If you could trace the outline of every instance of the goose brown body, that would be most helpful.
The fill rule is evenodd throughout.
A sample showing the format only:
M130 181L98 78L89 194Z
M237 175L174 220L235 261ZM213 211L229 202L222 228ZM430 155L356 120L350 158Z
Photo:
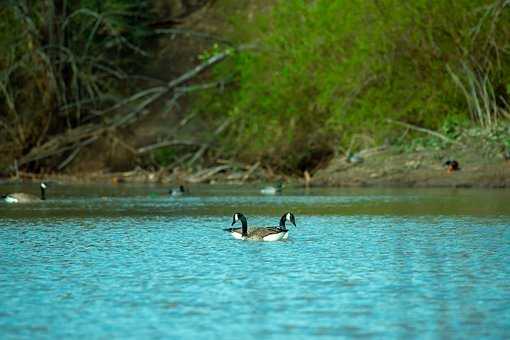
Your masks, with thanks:
M33 195L25 193L13 193L12 194L8 194L5 198L6 202L10 201L12 201L8 203L27 203L41 201L40 197Z
M14 193L2 195L1 198L4 202L9 203L27 203L40 202L45 200L45 195L46 185L45 183L41 183L40 187L41 191L41 193L40 197L37 196L32 194L24 193Z
M282 239L286 232L276 227L252 227L248 228L246 217L240 213L235 213L233 216L233 220L232 225L234 225L237 221L241 221L243 227L237 228L228 228L223 230L230 232L233 237L237 239L247 240L264 241L276 241Z

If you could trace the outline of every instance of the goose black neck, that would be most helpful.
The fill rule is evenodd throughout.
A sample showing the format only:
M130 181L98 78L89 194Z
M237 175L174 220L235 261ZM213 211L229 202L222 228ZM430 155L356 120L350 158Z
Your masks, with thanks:
M241 215L240 218L242 225L242 236L246 236L248 235L247 230L248 229L247 226L247 220L244 215Z
M45 188L42 186L40 187L41 191L41 200L45 200Z
M281 228L282 229L286 229L286 214L284 214L281 218L279 224L279 225Z

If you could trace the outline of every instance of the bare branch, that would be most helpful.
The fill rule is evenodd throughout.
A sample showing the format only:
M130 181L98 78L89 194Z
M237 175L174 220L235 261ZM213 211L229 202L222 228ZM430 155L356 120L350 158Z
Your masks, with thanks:
M426 133L432 135L441 139L449 143L455 144L459 144L460 146L460 143L454 140L447 137L446 136L435 131L420 127L410 124L390 119L386 119L387 122L402 126L413 130Z
M139 154L143 154L157 149L170 146L181 145L199 146L201 144L194 141L182 140L167 140L165 141L159 142L157 143L142 147L137 149L137 153Z

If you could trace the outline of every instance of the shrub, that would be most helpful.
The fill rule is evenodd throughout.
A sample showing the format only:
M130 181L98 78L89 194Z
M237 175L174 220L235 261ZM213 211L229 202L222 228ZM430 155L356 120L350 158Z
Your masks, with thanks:
M57 135L73 128L93 122L100 122L105 117L97 112L114 104L126 90L126 81L136 62L145 56L139 44L148 34L147 22L152 18L147 10L150 2L142 0L110 0L106 1L84 0L71 2L45 1L32 2L11 0L0 10L0 94L0 129L0 151L4 156L2 162L25 155L33 148L49 140L51 135ZM37 164L31 163L32 168L38 168ZM7 164L0 164L1 169Z
M462 76L451 76L459 73L465 65L475 65L494 91L492 98L491 117L501 118L501 114L492 111L503 105L497 100L507 98L498 89L505 89L510 73L509 51L510 31L507 23L510 18L508 1L461 0L453 2L440 0L420 0L409 2L394 0L337 0L288 0L277 2L269 13L262 12L253 25L238 25L237 38L258 40L259 50L238 53L231 63L223 65L215 71L220 78L230 73L236 74L237 83L232 93L228 91L203 99L212 115L233 117L236 123L223 139L229 153L247 161L261 159L267 163L289 169L310 168L340 148L350 146L354 139L362 147L399 136L393 125L386 124L387 119L400 120L434 129L441 127L448 117L470 117L480 122L477 115L468 115L471 106L457 86L465 83Z

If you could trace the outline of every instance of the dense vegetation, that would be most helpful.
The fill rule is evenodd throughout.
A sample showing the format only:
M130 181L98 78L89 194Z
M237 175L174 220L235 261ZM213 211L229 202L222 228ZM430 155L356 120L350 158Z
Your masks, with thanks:
M0 171L13 164L15 159L22 169L37 171L42 169L59 170L68 164L81 148L111 135L116 129L138 120L150 104L169 90L161 86L139 86L148 78L142 76L141 69L151 60L152 52L158 48L157 39L164 30L206 4L208 0L170 1L130 0L83 0L77 1L55 0L10 0L2 2L0 9L0 110L0 152L5 156L0 159ZM172 13L173 5L179 3L179 12Z
M277 2L270 13L263 12L249 25L240 18L236 38L240 41L257 41L257 50L238 53L230 63L220 66L216 75L221 78L234 71L237 76L237 86L234 91L218 93L203 99L210 113L211 107L220 117L226 113L237 121L224 143L229 153L247 160L261 159L278 167L292 169L313 167L324 158L339 150L368 147L399 139L404 131L392 123L400 121L427 128L450 130L464 124L475 124L485 129L494 129L502 119L509 117L510 65L510 1L464 0L457 1L431 0L404 1L392 0L369 1L287 0Z
M135 123L154 100L172 92L167 85L150 88L141 86L142 65L150 63L158 50L165 48L158 39L157 28L174 26L175 14L160 9L176 3L188 10L178 19L180 25L187 15L209 3L225 16L231 29L223 27L225 44L217 43L199 56L189 56L199 63L219 55L223 56L200 88L207 89L183 107L193 113L192 132L214 125L195 142L204 146L189 155L196 166L197 156L205 163L218 158L232 158L252 164L257 161L282 171L292 173L314 169L335 154L413 138L412 131L403 136L402 122L448 134L465 126L476 126L485 131L496 130L509 119L510 85L510 0L421 0L411 1L385 0L253 0L242 2L235 0L141 0L19 1L9 0L0 9L0 152L7 156L0 160L0 171L17 158L26 170L59 169L68 164L80 149L127 123ZM190 150L167 146L152 152L151 164L172 164ZM177 76L187 70L174 70Z

